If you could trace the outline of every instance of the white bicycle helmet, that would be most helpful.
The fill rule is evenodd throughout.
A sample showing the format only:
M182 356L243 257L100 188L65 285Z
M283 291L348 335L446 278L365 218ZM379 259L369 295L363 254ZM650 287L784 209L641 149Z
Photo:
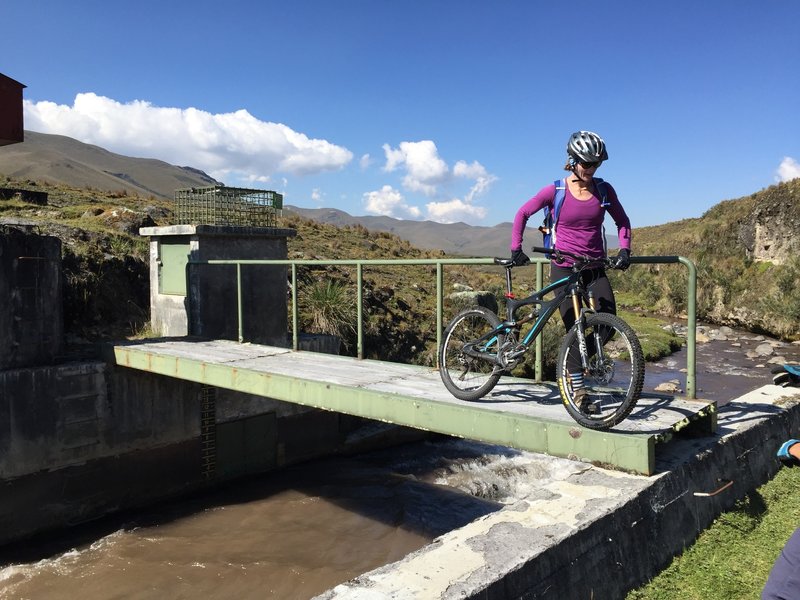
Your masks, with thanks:
M608 154L606 148L605 143L601 137L595 133L583 130L573 133L570 137L567 146L568 155L576 162L593 163L604 161L608 159Z

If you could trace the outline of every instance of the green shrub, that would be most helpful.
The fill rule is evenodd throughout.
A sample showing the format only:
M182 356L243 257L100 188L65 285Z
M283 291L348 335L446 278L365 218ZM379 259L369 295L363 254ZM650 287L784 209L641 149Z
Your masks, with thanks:
M308 332L332 335L336 335L344 339L355 331L355 302L347 285L330 279L325 279L311 282L301 287L299 298L302 312L306 315L308 321L305 326Z

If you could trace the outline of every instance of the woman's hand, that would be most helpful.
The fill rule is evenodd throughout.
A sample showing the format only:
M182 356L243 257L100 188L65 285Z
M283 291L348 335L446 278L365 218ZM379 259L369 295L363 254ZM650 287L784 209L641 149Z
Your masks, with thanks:
M630 250L622 248L624 249L620 249L615 261L614 267L615 269L625 271L630 265Z
M530 263L529 257L520 249L514 251L513 249L511 259L515 266L522 266Z

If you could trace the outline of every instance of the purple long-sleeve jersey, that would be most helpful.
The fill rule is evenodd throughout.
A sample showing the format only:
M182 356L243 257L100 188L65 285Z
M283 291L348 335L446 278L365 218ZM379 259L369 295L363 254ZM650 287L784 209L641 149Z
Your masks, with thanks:
M605 248L602 227L606 211L611 216L618 229L619 248L631 249L631 228L630 221L621 204L613 187L606 182L608 208L603 208L600 204L600 199L595 196L585 201L576 199L567 188L557 225L556 248L577 254L598 257L604 256ZM534 214L546 206L553 207L556 188L555 184L550 184L542 189L519 209L514 220L510 247L512 251L522 249L523 235L528 219Z

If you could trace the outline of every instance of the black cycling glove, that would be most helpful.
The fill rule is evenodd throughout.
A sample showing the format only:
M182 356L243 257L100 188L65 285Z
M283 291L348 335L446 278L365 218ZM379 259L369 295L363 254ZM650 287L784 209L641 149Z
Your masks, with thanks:
M630 250L622 248L624 249L620 249L615 261L614 268L618 270L626 270L630 265Z
M512 262L515 266L520 266L528 264L530 261L529 257L520 249L514 251L513 249L511 258Z

